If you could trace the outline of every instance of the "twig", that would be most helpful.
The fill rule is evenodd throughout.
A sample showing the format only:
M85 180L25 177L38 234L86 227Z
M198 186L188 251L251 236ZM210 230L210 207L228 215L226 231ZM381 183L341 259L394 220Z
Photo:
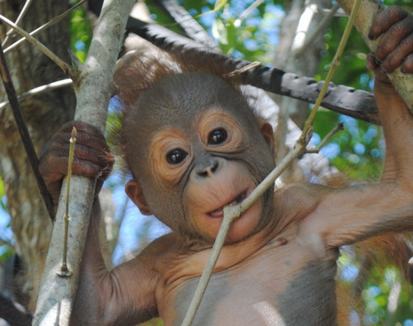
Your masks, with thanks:
M232 222L236 219L252 205L267 189L273 185L276 178L279 177L292 161L301 155L306 152L306 147L308 143L311 129L317 111L327 90L326 86L320 93L315 105L306 121L304 129L300 137L293 148L280 163L252 192L247 198L238 205L228 206L224 207L224 216L221 225L206 266L204 269L186 314L183 321L182 326L189 326L191 325L204 294L215 265L225 241L226 236ZM339 59L343 51L351 30L355 15L359 7L361 0L355 0L352 12L349 18L337 52L334 59L335 64L332 64L326 78L325 86L329 84L334 73Z
M265 1L263 0L256 0L247 8L240 14L239 18L238 18L234 21L234 25L235 27L239 27L241 24L242 20L243 20L252 13L252 11L262 4Z
M409 259L408 264L408 278L410 282L410 284L413 284L413 256Z
M223 75L223 78L233 78L241 75L246 72L255 68L261 64L260 62L254 61L256 62L252 62L238 69L236 69L228 73Z
M29 35L33 36L46 29L54 25L62 20L70 13L75 9L81 5L86 2L86 0L82 0L77 3L62 13L49 20L48 22L40 26L31 32L30 31ZM4 53L7 53L15 48L21 44L26 40L26 37L22 37L14 43L4 49Z
M310 36L306 38L305 43L294 52L293 55L296 58L300 57L316 39L321 31L327 26L334 17L340 7L338 4L335 4L333 8L325 15L319 24Z
M27 12L28 9L32 1L33 0L26 0L26 1L15 22L16 25L19 25L21 21ZM10 36L13 32L13 29L9 29L6 34L4 41L2 43L2 47L4 47L7 43L8 40Z
M18 101L20 101L30 96L38 95L49 91L54 90L70 85L74 84L73 83L72 79L68 78L69 79L65 79L57 81L44 85L39 86L32 89L28 91L23 93L17 97ZM7 101L0 102L0 113L1 115L1 110L5 108L9 103L8 99Z
M66 75L72 76L72 72L70 66L61 59L43 44L24 30L8 19L0 14L0 21L1 21L13 29L18 33L23 36L31 43L58 66L59 66Z
M66 180L65 206L64 219L64 237L63 241L64 241L62 257L62 262L60 270L56 274L61 277L70 277L72 274L68 267L67 262L68 238L69 222L70 218L69 214L70 192L70 184L72 176L72 167L74 159L74 150L76 142L77 132L76 128L74 126L71 133L69 150L68 159L68 164Z
M47 189L46 185L39 171L38 164L38 158L36 153L26 125L22 116L17 96L5 58L2 48L0 44L0 74L14 117L24 147L26 152L40 192L50 217L53 221L54 215L53 202L50 194Z
M319 153L319 152L323 146L324 147L337 132L343 130L344 128L344 127L343 123L339 123L327 134L316 148L312 149L308 149L307 148L306 153Z

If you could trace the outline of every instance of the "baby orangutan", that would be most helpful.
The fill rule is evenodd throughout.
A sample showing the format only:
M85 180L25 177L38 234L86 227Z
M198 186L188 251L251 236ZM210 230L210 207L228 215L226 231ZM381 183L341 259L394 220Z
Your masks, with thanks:
M99 204L95 204L82 264L81 279L72 319L73 325L133 325L159 315L166 325L180 325L207 260L222 219L224 205L242 201L274 167L272 151L272 130L268 124L258 123L245 99L236 88L218 76L200 72L172 74L158 80L143 91L130 82L136 74L133 57L127 56L120 63L116 78L125 107L122 142L126 160L133 176L126 186L126 193L144 214L153 214L171 228L172 232L153 242L135 258L109 271L105 267L98 242ZM193 325L336 325L335 275L339 247L388 231L401 231L413 227L413 118L406 105L380 70L390 72L399 67L407 74L413 74L413 17L398 8L389 8L378 14L371 30L371 38L382 36L377 52L369 59L369 65L376 73L375 92L387 146L384 172L380 182L337 190L317 185L297 184L276 191L270 190L233 223ZM79 132L74 173L95 178L110 161L103 137L90 126L74 122ZM53 140L41 163L41 171L53 193L66 172L69 133L72 125L65 127Z

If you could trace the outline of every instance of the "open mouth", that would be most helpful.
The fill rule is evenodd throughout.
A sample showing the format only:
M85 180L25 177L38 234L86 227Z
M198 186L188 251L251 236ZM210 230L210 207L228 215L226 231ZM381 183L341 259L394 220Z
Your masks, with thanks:
M222 218L224 213L223 212L224 207L230 205L234 205L238 204L244 200L247 196L248 192L248 190L245 190L243 191L237 195L235 197L219 208L207 213L208 216L214 218Z

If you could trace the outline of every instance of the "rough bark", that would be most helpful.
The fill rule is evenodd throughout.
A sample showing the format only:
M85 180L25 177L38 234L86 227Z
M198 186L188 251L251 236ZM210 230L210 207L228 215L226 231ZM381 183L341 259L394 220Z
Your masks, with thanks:
M304 45L309 36L316 30L322 19L325 15L321 14L319 9L329 7L330 1L326 0L314 0L307 2L303 0L295 0L291 2L291 9L288 11L281 24L280 41L273 60L273 65L286 71L295 73L299 75L313 76L317 70L321 56L321 52L324 46L323 37L325 31L328 25L320 29L318 34L300 55L296 55L297 51L300 51L300 46ZM308 104L304 102L281 96L274 96L274 100L279 104L280 108L276 137L276 141L278 150L277 157L277 161L283 158L288 150L285 148L287 129L288 131L287 122L290 116L298 126L302 127L308 112L307 108Z
M94 200L95 181L85 177L77 176L72 176L70 184L71 192L69 206L70 223L68 233L67 264L71 273L70 277L61 277L62 252L64 247L65 224L64 220L66 199L62 193L60 198L47 257L45 270L42 277L42 282L34 318L33 325L68 325L73 306L73 301L76 294L79 277L80 265L90 219L90 214ZM76 94L77 103L75 113L75 119L92 125L103 132L105 127L107 106L112 89L112 77L125 29L127 18L132 8L134 0L105 0L102 9L86 59L79 71L79 75L75 76ZM66 181L65 179L61 189L65 189Z
M45 259L51 230L51 223L38 190L11 113L8 106L0 110L0 174L6 185L7 202L12 218L12 227L16 241L16 250L23 262L23 274L21 278L21 291L24 295L26 304L33 308ZM43 95L30 98L21 103L23 114L38 154L42 147L61 124L73 118L74 106L74 100L73 91L69 88L64 88ZM65 77L54 64L37 50L26 43L9 53L6 57L18 94L22 93L42 84L46 84ZM59 1L46 0L42 1L33 1L21 24L24 29L30 31L67 9L68 1ZM39 34L38 38L53 51L65 60L69 61L69 38L68 19ZM16 1L9 0L0 2L0 12L10 19L15 20L25 1ZM0 35L3 40L6 30L3 24L0 28ZM5 99L4 89L0 88L0 95L1 101Z

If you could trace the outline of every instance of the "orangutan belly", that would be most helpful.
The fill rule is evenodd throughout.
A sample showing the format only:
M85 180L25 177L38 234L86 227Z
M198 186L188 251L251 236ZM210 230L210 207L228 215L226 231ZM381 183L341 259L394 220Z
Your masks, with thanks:
M330 253L329 258L317 259L305 248L294 248L297 243L288 243L287 245L273 249L268 245L253 256L242 262L226 270L213 274L210 281L204 297L192 325L198 326L241 325L273 325L280 326L321 325L331 326L336 324L336 309L335 286L334 278L336 273L336 253ZM183 319L197 285L199 278L191 278L168 290L166 287L160 308L160 314L166 325L180 325ZM292 257L291 252L301 253Z

